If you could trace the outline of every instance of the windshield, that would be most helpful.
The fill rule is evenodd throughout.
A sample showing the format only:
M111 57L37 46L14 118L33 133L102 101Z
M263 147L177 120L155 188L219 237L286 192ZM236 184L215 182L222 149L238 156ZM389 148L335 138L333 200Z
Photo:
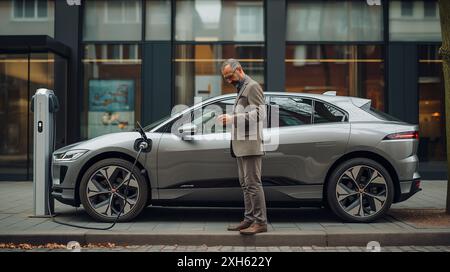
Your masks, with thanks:
M371 106L370 110L364 110L366 111L373 115L379 119L389 121L403 122L403 121L384 112L378 110L372 107Z
M172 115L166 116L144 127L144 131L148 132L151 130L152 130L161 124L178 114L184 111L184 109L174 114L176 115ZM198 105L201 102L204 104L209 104L207 103L217 97L212 97L200 102L194 104L194 105ZM233 101L231 104L231 106L234 102L235 97L234 96L230 98L234 100ZM191 110L192 110L192 106L188 108Z
M164 122L168 120L171 116L169 115L170 116L166 116L148 125L144 127L144 131L147 132L148 132Z

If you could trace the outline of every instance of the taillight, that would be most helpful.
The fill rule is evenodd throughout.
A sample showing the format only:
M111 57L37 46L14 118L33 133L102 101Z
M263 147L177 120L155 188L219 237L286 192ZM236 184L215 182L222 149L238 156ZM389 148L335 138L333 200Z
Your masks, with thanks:
M386 136L383 140L391 140L408 139L419 139L419 132L417 131L406 131L408 132L403 132L390 134Z

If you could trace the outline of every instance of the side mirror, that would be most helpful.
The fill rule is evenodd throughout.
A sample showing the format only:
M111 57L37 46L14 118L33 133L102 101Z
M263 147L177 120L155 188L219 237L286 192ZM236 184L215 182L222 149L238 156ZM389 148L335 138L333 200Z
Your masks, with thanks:
M189 124L185 124L178 128L178 132L181 136L182 140L191 140L193 139L192 135L196 134L198 130L196 125L191 123L187 123Z

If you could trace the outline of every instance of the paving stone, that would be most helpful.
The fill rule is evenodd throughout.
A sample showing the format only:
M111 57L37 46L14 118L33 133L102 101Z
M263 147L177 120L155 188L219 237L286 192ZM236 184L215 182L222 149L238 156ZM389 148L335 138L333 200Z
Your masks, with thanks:
M110 232L125 233L146 233L150 234L173 233L207 234L213 232L221 235L230 233L225 229L229 224L239 222L244 209L204 208L172 208L148 207L135 222L117 224ZM313 231L320 233L338 233L386 231L417 231L406 223L388 217L375 223L365 224L343 223L321 209L269 209L269 216L270 222L268 235L275 234L287 234L294 233L299 235L304 232ZM6 234L13 232L23 233L44 232L54 233L55 231L69 233L79 233L80 229L56 224L52 221L28 217L33 213L32 196L32 182L0 182L0 233ZM422 181L424 190L404 202L392 205L392 209L406 208L410 209L427 207L436 208L445 207L446 193L446 181ZM87 226L103 227L108 224L94 222L82 208L75 208L56 202L57 218L66 222ZM402 249L395 246L392 250L413 250L446 251L448 247L435 247L425 248L416 246ZM294 247L283 247L284 250L317 250L313 248ZM134 249L137 250L163 250L159 247L147 246ZM212 248L194 246L192 249L188 245L187 250L215 250ZM242 250L242 247L229 247L230 250ZM354 248L339 248L336 250L358 250ZM264 250L259 247L245 250ZM175 250L185 250L182 248L174 247ZM421 232L427 229L420 229ZM167 250L172 250L168 246Z

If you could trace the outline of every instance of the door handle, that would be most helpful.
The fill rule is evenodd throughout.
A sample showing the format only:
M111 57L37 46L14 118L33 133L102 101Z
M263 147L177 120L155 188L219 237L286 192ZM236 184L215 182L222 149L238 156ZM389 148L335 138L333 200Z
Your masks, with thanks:
M319 142L315 143L315 146L318 147L331 147L336 146L336 142L332 141L334 142Z

